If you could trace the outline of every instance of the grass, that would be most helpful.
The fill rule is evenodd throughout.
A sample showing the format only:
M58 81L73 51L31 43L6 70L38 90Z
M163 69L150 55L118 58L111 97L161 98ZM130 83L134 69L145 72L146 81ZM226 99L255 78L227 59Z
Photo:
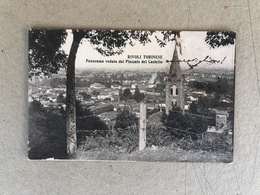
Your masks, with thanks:
M178 148L163 147L157 148L153 147L149 147L142 151L137 150L130 153L120 152L115 153L107 149L102 149L94 151L92 150L85 151L83 150L78 150L74 158L76 160L106 160L135 161L158 162L210 162L217 163L221 162L225 163L232 162L232 153L229 152L225 153L208 152L200 150L201 151L195 151L189 150L189 151Z
M134 128L126 129L105 137L100 136L90 137L86 137L85 144L81 146L74 158L80 160L113 160L128 161L167 162L222 162L226 163L231 162L233 158L232 153L232 136L223 135L219 136L213 135L208 135L197 140L185 139L184 138L180 139L173 136L169 133L160 121L160 113L158 114L154 114L147 123L147 146L145 150L141 151L138 150L138 144L139 136L138 129Z

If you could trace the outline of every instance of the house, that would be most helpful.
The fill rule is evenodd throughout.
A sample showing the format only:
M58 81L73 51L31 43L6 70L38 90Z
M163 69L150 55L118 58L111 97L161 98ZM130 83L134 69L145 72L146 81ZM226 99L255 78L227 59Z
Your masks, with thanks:
M99 89L103 89L107 88L103 85L99 83L93 83L95 84L91 84L90 87L90 88Z

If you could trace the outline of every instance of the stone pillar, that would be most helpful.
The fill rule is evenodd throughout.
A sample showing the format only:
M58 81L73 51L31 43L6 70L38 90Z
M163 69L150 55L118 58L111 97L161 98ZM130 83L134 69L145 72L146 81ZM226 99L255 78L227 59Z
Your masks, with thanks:
M141 151L145 149L146 145L146 122L147 124L146 117L147 113L146 104L143 103L145 102L141 102L140 105L140 115L139 132L139 151Z

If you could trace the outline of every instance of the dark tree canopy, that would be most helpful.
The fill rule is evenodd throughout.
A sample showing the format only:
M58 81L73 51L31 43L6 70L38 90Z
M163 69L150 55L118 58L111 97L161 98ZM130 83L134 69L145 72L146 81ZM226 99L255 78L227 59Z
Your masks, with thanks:
M29 34L29 77L34 76L38 76L42 74L45 76L49 76L52 74L58 73L59 69L65 67L67 60L67 56L61 48L61 45L65 43L67 35L67 32L63 30L34 30L30 29Z
M123 53L123 50L128 43L132 46L134 45L134 41L138 41L142 44L144 45L149 42L151 42L150 37L153 33L153 31L149 31L123 30L94 30L92 31L88 31L90 32L88 38L90 42L95 48L98 52L105 56L109 56L113 55L118 54L118 55Z
M207 32L206 39L205 38L206 43L208 43L212 48L216 48L222 46L233 45L235 42L236 34L235 32L227 31L212 32L214 31L210 32Z

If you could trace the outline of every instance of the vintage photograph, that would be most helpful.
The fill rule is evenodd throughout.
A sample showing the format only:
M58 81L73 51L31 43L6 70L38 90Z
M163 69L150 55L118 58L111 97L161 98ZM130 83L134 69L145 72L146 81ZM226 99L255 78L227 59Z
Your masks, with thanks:
M236 33L229 31L156 31L130 30L81 30L73 29L61 30L39 29L29 29L28 100L29 123L28 158L52 160L60 159L69 160L95 160L169 162L212 162L228 163L233 161L234 107L235 52Z

